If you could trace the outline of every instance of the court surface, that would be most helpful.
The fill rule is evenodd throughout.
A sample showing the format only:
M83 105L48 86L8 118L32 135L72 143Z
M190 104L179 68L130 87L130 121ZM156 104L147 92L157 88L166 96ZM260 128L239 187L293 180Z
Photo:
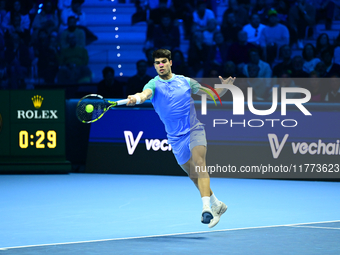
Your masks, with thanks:
M223 215L219 224L212 229L200 223L202 204L198 191L187 177L87 174L70 174L66 175L0 175L0 254L52 254L222 254L340 254L340 182L237 179L211 179L211 186L217 197L228 205L228 211Z

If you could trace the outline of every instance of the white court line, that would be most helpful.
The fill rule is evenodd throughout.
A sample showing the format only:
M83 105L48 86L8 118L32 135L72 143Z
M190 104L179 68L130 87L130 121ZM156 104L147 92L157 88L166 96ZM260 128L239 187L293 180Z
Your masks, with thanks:
M305 228L309 228L324 229L331 229L340 230L340 228L329 227L325 227L313 226L292 226L290 227Z
M146 238L163 237L181 235L197 234L208 233L220 232L233 231L239 230L258 229L270 228L281 227L295 227L299 225L318 224L327 223L331 223L340 222L340 220L336 220L332 221L315 222L303 223L290 224L280 225L265 226L255 227L249 227L243 228L227 229L221 230L203 231L195 232L177 233L172 234L154 235L146 236L134 237L116 238L110 239L92 240L84 241L70 242L60 243L44 244L32 245L22 246L10 247L6 247L0 248L0 250L17 249L22 248L39 247L46 246L61 245L76 244L91 243L98 242L113 241L124 240L141 239Z

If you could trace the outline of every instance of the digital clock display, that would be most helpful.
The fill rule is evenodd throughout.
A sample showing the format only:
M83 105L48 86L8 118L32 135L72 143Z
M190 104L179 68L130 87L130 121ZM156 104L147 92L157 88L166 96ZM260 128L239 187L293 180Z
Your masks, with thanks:
M37 149L43 149L46 147L44 143L45 137L45 132L41 130L36 131L35 135L31 134L31 135L25 130L21 130L19 133L19 147L23 149L26 149L29 145L34 146L34 144ZM46 136L48 140L47 145L48 148L55 148L57 144L56 139L57 135L55 131L54 130L50 130L47 132L47 136ZM36 137L35 142L33 141L29 142L29 138L30 136L30 139L34 139Z
M16 124L12 125L11 138L11 153L17 155L28 155L33 156L52 155L56 156L63 155L65 146L65 142L64 139L59 139L64 137L65 133L63 129L63 124L56 123L52 124L42 123L39 126L35 124L26 124L24 128L21 124Z

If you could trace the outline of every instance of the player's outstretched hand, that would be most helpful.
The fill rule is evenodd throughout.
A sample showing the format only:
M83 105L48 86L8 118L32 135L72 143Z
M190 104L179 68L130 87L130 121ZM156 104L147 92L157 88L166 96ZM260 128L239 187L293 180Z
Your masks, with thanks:
M234 78L230 76L229 78L225 79L222 78L222 76L219 76L219 78L223 85L224 84L233 84L234 80L235 82L236 77L234 77Z
M136 105L136 100L137 100L135 96L130 95L127 97L130 101L125 105L129 106L133 106Z

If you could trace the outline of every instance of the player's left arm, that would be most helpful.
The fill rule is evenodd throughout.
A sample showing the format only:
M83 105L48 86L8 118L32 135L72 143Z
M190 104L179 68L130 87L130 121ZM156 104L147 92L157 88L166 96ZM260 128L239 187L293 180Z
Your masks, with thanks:
M204 87L204 90L197 90L199 91L195 94L198 95L208 94L204 91L207 91L212 95L214 96L214 99L217 99L217 97L215 93L210 89L206 87ZM230 77L226 79L223 79L220 75L219 78L222 84L233 84L236 78L237 77ZM221 98L228 90L229 89L224 88L215 88L215 90ZM207 98L210 99L210 97Z

